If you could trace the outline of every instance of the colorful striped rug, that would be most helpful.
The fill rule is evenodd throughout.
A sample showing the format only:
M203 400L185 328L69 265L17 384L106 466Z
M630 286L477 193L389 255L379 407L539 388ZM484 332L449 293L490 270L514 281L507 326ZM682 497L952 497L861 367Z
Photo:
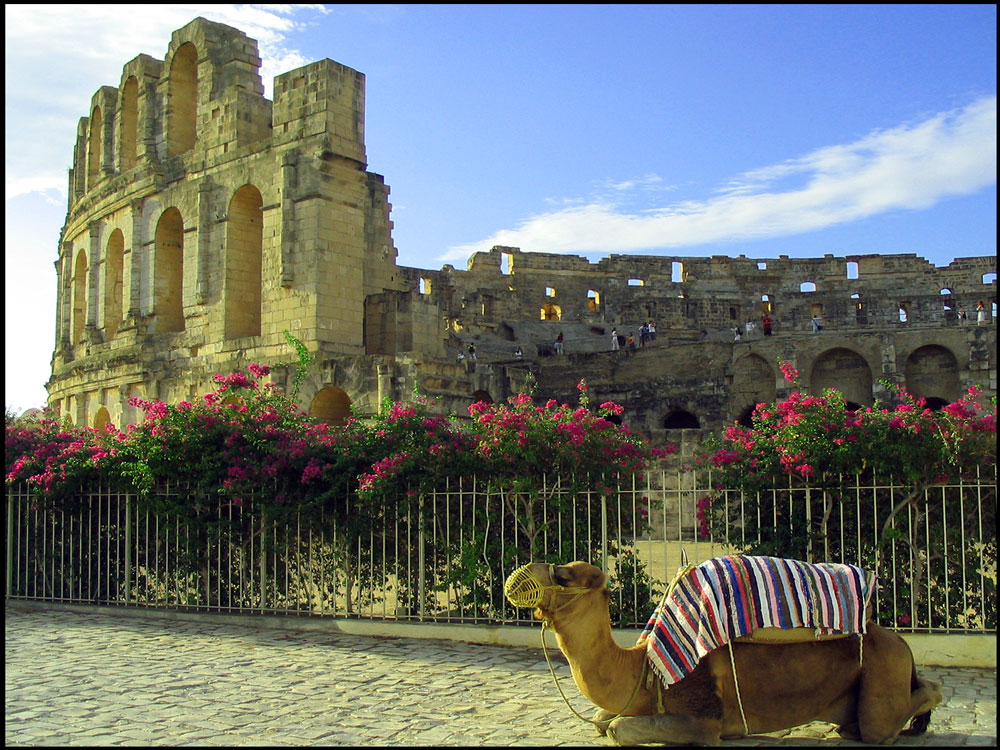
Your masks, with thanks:
M758 556L722 556L699 564L683 577L652 615L636 645L646 641L647 657L665 685L669 686L688 675L703 656L734 639L765 627L790 628L803 627L815 629L817 635L836 633L863 634L866 629L865 610L874 588L875 575L868 576L860 567L843 564L820 563L812 564L779 558Z

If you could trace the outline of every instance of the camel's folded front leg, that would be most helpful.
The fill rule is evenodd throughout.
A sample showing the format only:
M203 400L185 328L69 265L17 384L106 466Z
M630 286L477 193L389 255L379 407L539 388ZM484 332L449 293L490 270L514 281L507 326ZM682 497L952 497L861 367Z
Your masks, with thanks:
M595 712L592 719L595 724L599 736L605 736L611 719L617 715L615 713L599 707Z
M716 745L720 744L721 721L717 719L700 718L669 714L619 717L610 722L606 733L618 745L627 746L648 743Z

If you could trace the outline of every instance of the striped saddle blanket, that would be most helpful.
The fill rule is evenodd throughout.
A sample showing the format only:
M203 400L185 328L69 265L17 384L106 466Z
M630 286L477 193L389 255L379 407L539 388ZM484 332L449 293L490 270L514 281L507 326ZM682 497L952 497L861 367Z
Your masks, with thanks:
M817 636L832 634L863 634L866 629L866 607L874 589L875 577L853 565L824 563L812 564L779 558L758 556L724 556L711 559L694 567L680 579L653 613L636 645L646 642L647 658L666 687L679 681L692 671L702 657L733 639L748 635L761 628L811 628Z

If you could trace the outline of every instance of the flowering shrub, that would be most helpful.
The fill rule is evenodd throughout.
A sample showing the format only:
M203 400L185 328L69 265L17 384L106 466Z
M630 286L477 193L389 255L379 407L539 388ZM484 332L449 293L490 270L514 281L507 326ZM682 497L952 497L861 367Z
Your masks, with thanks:
M874 571L888 555L915 562L906 582L914 587L910 601L914 607L920 604L917 586L926 565L943 563L943 550L948 547L954 580L960 580L962 566L972 570L995 563L996 542L983 546L965 540L962 488L954 483L980 476L995 477L996 403L982 404L978 389L971 387L965 396L936 412L926 408L926 401L888 384L893 402L851 410L840 392L829 388L816 397L793 390L787 398L773 404L757 404L750 429L734 424L706 442L698 463L711 469L716 492L698 499L698 536L724 542L748 553L805 559L822 558L831 538L841 540L844 560L861 560ZM982 502L983 523L995 524L995 503ZM799 373L784 361L779 366L786 380L794 386ZM876 489L893 485L893 501L886 504ZM995 605L985 605L975 616L995 619ZM926 501L928 487L939 487L940 503ZM858 512L836 512L846 502L857 504ZM877 523L874 528L862 528L858 517ZM947 593L939 590L931 595L945 601ZM922 541L925 548L916 550L914 540Z

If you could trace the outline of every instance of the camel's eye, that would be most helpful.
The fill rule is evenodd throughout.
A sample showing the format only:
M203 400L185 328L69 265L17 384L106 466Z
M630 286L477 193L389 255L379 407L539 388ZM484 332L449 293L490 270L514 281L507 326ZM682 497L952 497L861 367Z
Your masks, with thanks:
M569 575L564 570L557 567L553 572L553 582L557 585L564 586L568 586L572 584L572 581Z

